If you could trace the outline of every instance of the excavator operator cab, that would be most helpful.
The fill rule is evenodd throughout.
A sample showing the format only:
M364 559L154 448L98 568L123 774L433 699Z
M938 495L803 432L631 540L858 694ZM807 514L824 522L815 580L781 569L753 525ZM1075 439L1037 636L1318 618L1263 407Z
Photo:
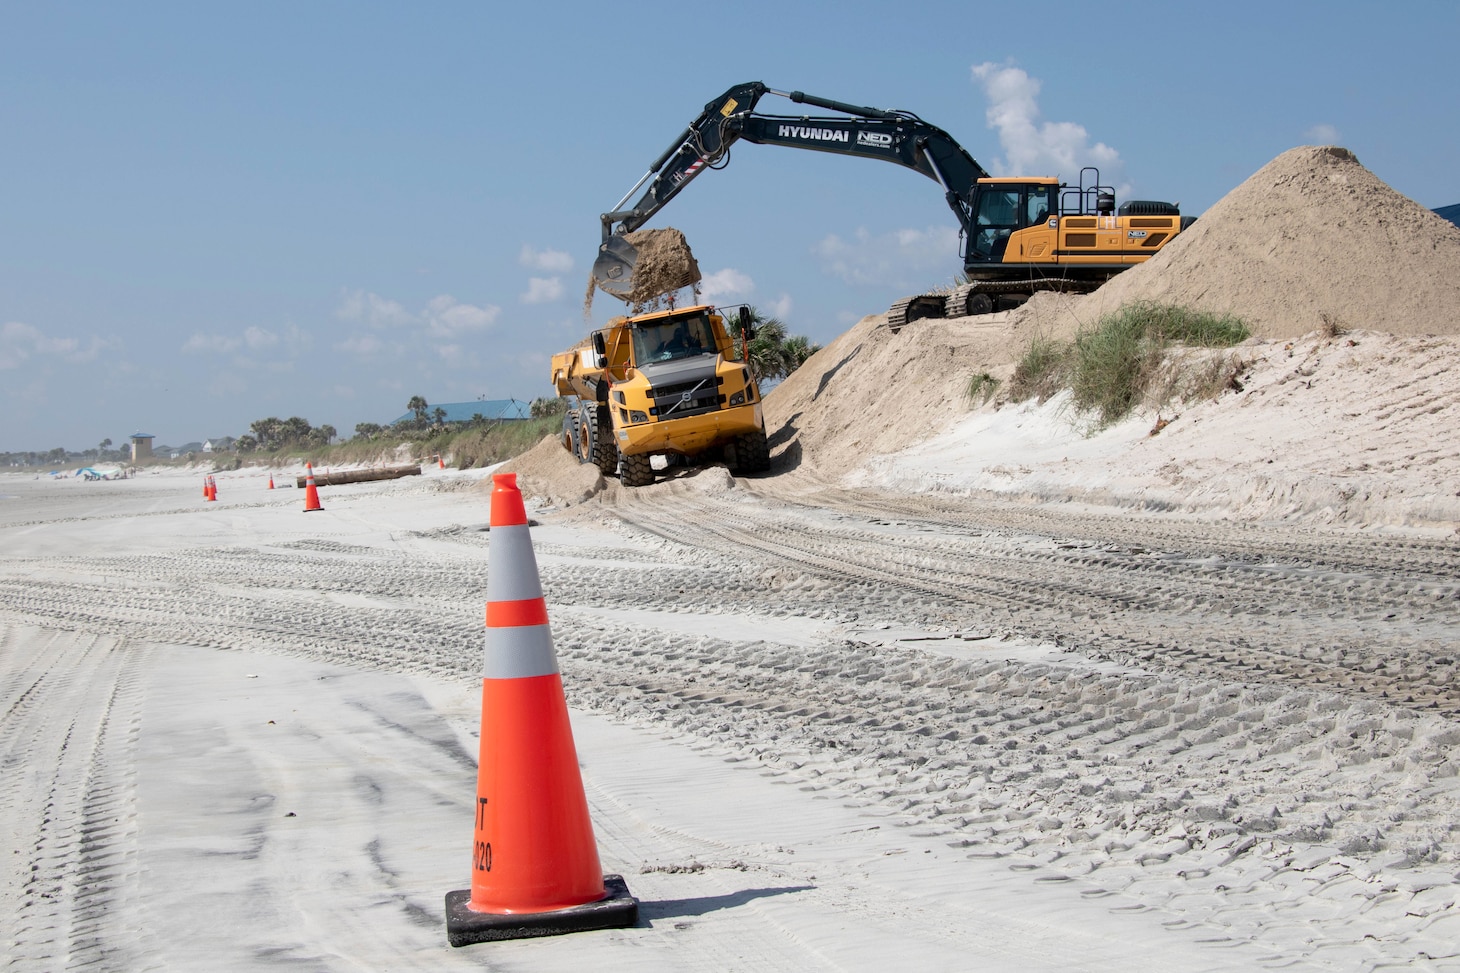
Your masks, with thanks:
M975 187L974 216L975 231L969 242L968 262L993 263L1002 262L1011 235L1016 231L1045 223L1052 213L1058 213L1057 198L1058 187L1054 180L1031 182L1010 179L991 178L979 180Z

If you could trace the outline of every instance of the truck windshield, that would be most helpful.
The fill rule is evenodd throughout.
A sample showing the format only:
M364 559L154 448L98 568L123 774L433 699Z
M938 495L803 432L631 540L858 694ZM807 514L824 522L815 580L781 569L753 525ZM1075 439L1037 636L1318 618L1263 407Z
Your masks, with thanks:
M634 330L635 359L641 364L687 358L717 351L709 322L703 314L638 325Z

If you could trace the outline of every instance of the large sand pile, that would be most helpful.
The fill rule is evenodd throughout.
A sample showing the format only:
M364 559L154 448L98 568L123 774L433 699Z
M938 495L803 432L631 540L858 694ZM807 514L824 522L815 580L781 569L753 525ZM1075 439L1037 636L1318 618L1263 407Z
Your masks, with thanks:
M894 335L885 327L885 315L868 316L811 358L765 397L764 416L774 455L784 455L782 467L803 465L823 473L838 474L851 470L871 456L894 451L938 433L968 410L965 393L972 375L984 371L1006 379L1019 346L1028 333L1016 311L955 320L923 320Z
M1283 153L1227 195L1157 256L1084 298L1043 293L1017 311L949 321L920 321L893 337L881 326L882 316L868 318L820 352L766 399L766 416L773 443L790 449L794 460L835 476L855 468L871 455L897 451L948 428L978 405L964 397L971 377L981 371L1006 380L1033 335L1066 340L1126 302L1153 300L1239 315L1258 336L1286 339L1322 329L1329 320L1344 327L1402 334L1460 334L1460 229L1388 187L1341 147L1301 147Z
M1259 336L1290 338L1324 327L1325 315L1346 327L1402 334L1460 334L1460 228L1392 189L1343 148L1304 146L1282 153L1214 205L1189 229L1145 264L1126 272L1083 301L1080 316L1088 321L1131 301L1150 300L1236 314Z
M589 464L580 464L577 458L566 450L557 437L546 437L534 447L503 465L502 470L517 473L519 486L525 494L540 497L560 506L571 506L585 501L606 488L607 483L596 466ZM483 480L483 489L491 490L491 480Z

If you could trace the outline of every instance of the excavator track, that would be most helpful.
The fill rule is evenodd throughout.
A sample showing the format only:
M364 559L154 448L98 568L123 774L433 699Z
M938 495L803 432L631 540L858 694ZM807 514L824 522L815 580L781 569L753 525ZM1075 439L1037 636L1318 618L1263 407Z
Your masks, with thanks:
M1019 304L1037 292L1048 291L1077 294L1089 293L1105 281L1052 278L1039 278L1032 280L1006 281L977 281L958 285L948 294L923 294L911 296L893 304L888 313L888 327L895 335L904 326L916 320L932 318L955 318L983 315Z
M924 318L940 318L944 316L945 296L937 294L922 294L911 296L893 304L887 313L888 326L892 333L897 334L907 323Z

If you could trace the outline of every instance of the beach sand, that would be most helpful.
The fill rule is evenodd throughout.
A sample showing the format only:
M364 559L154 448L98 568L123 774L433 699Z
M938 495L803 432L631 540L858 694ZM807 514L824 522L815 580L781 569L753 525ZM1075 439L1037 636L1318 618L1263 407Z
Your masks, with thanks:
M961 769L940 739L871 726L883 757L851 757L861 770L799 759L796 734L825 702L810 693L801 712L748 698L742 717L696 652L723 653L730 668L870 657L940 669L955 676L968 666L1006 709L1029 699L1016 677L1095 686L1150 679L1134 666L1080 658L1015 636L970 644L869 609L855 622L772 606L696 608L695 596L653 595L646 603L564 595L607 571L667 573L692 587L703 556L582 514L535 506L533 531L573 707L574 733L604 869L624 875L642 909L636 928L451 949L443 928L444 893L469 886L487 507L479 471L323 490L323 513L302 513L302 491L267 491L262 473L220 474L216 505L196 497L196 475L148 472L133 480L103 483L0 478L0 677L4 679L3 939L9 969L1223 970L1277 965L1363 969L1387 960L1440 969L1459 917L1448 867L1309 846L1232 826L1192 842L1169 816L1058 851L1038 807L1020 813L1009 789L1020 776L987 788L984 823L965 811L960 824L924 801L949 799L941 785L907 768L944 771L977 790L998 779L971 763ZM1424 746L1449 749L1442 719L1378 711L1372 759L1395 759L1392 742L1409 740L1412 779ZM614 687L705 675L704 692L683 691L666 709L617 704L634 694ZM939 725L914 690L899 705L904 719ZM1423 773L1428 787L1454 794L1442 769ZM1105 777L1130 777L1120 745Z

